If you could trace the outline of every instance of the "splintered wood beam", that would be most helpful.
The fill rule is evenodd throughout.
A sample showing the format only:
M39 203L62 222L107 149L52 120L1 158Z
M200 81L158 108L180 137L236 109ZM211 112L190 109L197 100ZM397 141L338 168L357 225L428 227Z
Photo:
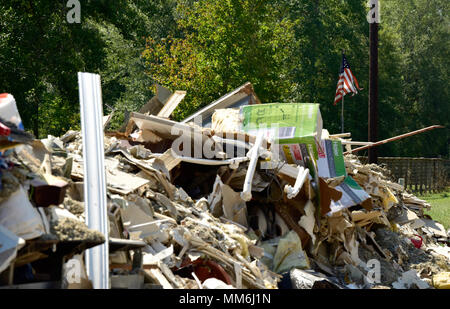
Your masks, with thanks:
M340 133L338 134L334 134L330 135L330 138L338 138L351 137L351 133Z
M369 142L352 141L341 140L342 145L350 145L365 146L374 144L375 143Z
M381 145L404 138L411 136L428 131L433 129L440 128L444 128L444 126L438 125L435 125L414 131L397 136L373 143L370 145L363 146L358 148L356 148L350 151L347 151L343 154L345 155L363 150Z

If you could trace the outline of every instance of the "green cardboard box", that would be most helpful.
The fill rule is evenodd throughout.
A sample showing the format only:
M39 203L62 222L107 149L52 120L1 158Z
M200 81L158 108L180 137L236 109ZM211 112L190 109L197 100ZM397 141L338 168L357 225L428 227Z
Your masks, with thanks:
M310 152L316 161L321 152L320 143L323 123L318 103L270 103L266 104L250 105L241 107L241 113L243 130L248 133L255 135L261 131L265 131L265 136L272 139L279 148L279 153L282 159L291 164L295 164L304 165L303 158Z
M333 178L341 176L345 176L344 182L343 182L335 188L343 193L342 197L338 202L331 201L331 213L336 212L345 208L361 204L370 198L369 194L357 184L355 180L347 174L343 155L341 142L338 140L323 139L321 145L325 155L320 157L317 162L318 168L318 176L325 178Z

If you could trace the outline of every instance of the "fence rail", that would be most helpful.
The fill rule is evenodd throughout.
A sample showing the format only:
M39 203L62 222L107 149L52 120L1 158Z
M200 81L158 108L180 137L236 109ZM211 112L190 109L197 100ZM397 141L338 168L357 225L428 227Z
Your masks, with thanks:
M410 191L421 194L426 193L434 193L443 191L448 184L450 168L450 160L447 160L439 158L419 158L397 157L378 157L378 164L384 164L390 170L395 181L397 181L401 178L403 178L405 187ZM367 163L367 157L358 157L362 163Z

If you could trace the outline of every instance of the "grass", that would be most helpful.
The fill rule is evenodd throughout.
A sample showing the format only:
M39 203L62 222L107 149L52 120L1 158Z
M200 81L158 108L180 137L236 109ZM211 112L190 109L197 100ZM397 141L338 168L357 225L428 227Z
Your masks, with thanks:
M433 220L437 221L444 225L444 226L447 231L450 227L450 188L447 188L444 192L432 194L427 194L419 196L418 197L430 203L432 207L430 211L425 211L425 213L431 216Z

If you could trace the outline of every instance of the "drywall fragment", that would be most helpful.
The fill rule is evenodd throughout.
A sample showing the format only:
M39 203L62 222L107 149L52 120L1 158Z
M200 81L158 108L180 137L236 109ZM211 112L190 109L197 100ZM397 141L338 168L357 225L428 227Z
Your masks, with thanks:
M306 214L302 216L299 222L299 226L303 227L306 231L311 237L313 245L315 242L316 236L314 235L315 217L315 208L313 204L309 199L304 208L304 210Z
M217 175L213 186L213 190L211 194L208 197L208 203L210 208L210 212L216 217L218 217L222 216L223 212L223 210L221 206L222 204L222 194L221 187L223 184L219 175Z
M435 221L430 219L422 218L421 220L424 222L426 229L430 231L434 236L435 237L440 237L447 238L447 234L445 229L443 225L438 222Z
M395 222L402 225L413 221L420 218L416 215L416 213L408 209L406 209L401 216L399 216L393 221Z
M153 218L147 214L138 206L134 203L129 201L122 200L126 203L126 207L121 208L121 214L123 222L129 222L129 226L134 226L148 223L153 221Z
M173 287L167 279L159 269L155 268L150 268L152 269L145 269L143 270L145 274L149 277L155 282L160 285L165 289L173 289Z
M160 193L155 193L155 197L156 201L167 209L172 215L177 216L179 215L179 213L176 208L173 202L166 196Z
M19 187L19 189L15 192L5 201L0 204L0 224L18 236L26 240L32 239L40 236L45 233L44 225L40 216L35 207L31 204L23 187Z
M241 198L241 194L237 193L227 185L223 184L221 187L222 193L222 205L223 211L225 218L226 218L246 227L248 226L247 219L247 209L245 201Z
M182 160L172 155L172 151L173 150L169 149L160 156L159 157L160 160L163 161L165 166L168 171L170 171L175 167L180 164Z
M433 251L431 252L442 256L444 256L449 262L450 260L450 247L448 246L444 246L428 244L426 247L426 251Z
M15 259L18 249L19 251L25 244L25 240L17 236L6 228L0 224L0 237L1 241L0 248L0 274L9 267L10 263Z
M323 274L316 272L308 270L292 269L290 272L290 276L293 289L340 289L337 285L324 276Z
M136 190L140 187L148 183L148 180L129 173L126 173L120 170L119 169L119 161L112 158L106 158L105 163L106 177L108 188L113 191L124 195L128 194Z
M273 259L273 271L277 273L281 273L289 270L293 268L301 268L305 269L310 267L309 260L306 254L302 249L301 241L298 235L294 231L290 231L285 237L281 238L278 244L276 252Z
M160 251L153 255L153 254L148 253L144 253L143 258L143 265L158 265L159 262L173 255L174 254L173 245L171 245L171 246Z
M218 279L214 278L211 278L207 279L203 282L202 287L205 289L235 289L233 286L229 285L228 285L224 282Z
M57 207L50 207L49 210L51 218L51 220L58 221L59 221L65 218L70 218L75 220L80 221L79 218L66 209L61 208Z
M412 269L408 271L403 273L401 277L395 282L392 284L393 288L398 289L408 289L413 288L416 286L420 289L427 289L431 287L424 281L419 278L415 270Z

